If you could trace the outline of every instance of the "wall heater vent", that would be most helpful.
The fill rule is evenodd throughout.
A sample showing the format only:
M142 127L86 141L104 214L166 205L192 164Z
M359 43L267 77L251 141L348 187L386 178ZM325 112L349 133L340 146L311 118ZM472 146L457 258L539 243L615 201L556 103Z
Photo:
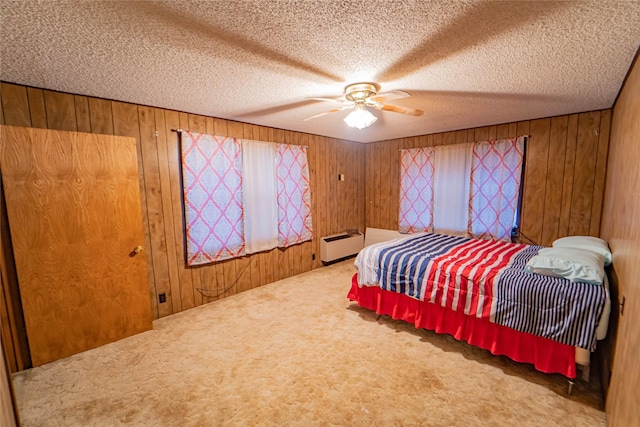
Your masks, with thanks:
M355 255L363 248L364 242L364 236L360 233L342 233L321 238L320 247L320 258L323 263L329 263L351 256Z

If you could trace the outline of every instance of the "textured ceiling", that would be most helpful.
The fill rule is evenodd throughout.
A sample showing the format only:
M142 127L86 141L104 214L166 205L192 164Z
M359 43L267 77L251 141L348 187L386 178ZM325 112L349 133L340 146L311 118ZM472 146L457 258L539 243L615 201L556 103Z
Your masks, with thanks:
M0 80L26 85L141 104L361 142L369 142L605 108L611 107L640 44L640 1L594 1L491 2L396 0L259 0L130 2L84 1L0 1L1 35ZM425 110L421 118L385 111L373 111L379 121L363 131L349 128L342 120L349 111L342 111L303 122L304 118L337 107L335 103L308 98L341 96L346 85L362 81L377 83L381 91L404 90L413 96L393 102Z

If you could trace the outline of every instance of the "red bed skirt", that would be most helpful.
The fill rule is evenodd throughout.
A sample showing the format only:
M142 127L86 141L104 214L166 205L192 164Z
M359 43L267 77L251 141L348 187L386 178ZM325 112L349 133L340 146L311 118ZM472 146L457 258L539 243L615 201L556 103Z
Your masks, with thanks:
M376 286L359 288L356 273L352 279L352 287L347 297L362 307L372 310L379 314L389 315L394 319L404 320L420 328L431 330L441 334L449 334L459 340L463 340L472 345L489 351L493 354L506 356L515 361L534 365L536 370L546 373L558 373L572 379L576 377L575 347L530 334L516 331L507 327L445 308L435 304L419 301L402 294L383 290Z

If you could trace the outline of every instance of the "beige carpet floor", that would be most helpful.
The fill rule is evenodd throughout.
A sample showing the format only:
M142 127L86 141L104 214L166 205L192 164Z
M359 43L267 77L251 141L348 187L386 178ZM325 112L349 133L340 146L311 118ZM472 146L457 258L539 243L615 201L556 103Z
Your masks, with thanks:
M217 426L326 425L361 426L603 426L606 422L597 385L577 381L572 397L566 394L567 382L562 376L538 373L529 366L473 348L446 335L439 335L384 317L376 322L376 315L346 300L354 267L351 259L155 321L154 330L14 375L13 379L23 426Z

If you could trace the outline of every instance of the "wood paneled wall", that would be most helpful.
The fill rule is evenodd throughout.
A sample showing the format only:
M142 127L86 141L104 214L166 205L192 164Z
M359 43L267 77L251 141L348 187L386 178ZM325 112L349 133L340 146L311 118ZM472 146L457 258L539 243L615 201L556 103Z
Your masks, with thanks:
M529 135L526 151L526 160L521 227L524 243L535 242L542 245L550 245L557 238L569 235L599 235L610 125L611 110L603 110L541 119L378 142L366 145L365 193L366 197L366 223L368 227L398 229L399 175L399 149L435 146Z
M613 427L637 425L640 421L640 366L638 362L638 352L640 348L640 266L640 74L640 61L637 56L614 107L611 130L610 152L608 160L601 237L608 241L613 253L613 269L617 277L619 302L625 297L624 309L619 318L611 381L606 403L606 409L609 425ZM613 300L612 304L614 309L617 301Z
M149 271L149 281L154 318L162 317L319 267L319 238L354 228L365 230L364 196L364 145L357 143L151 107L45 90L6 83L0 84L0 120L7 125L43 128L135 137L137 144L141 197ZM308 146L312 198L313 240L284 250L278 249L209 265L191 268L185 265L183 215L178 134L170 130L178 128L194 131L249 139ZM159 305L157 296L163 292L168 301ZM345 173L345 181L338 181L337 176Z
M151 303L155 318L165 316L321 266L319 258L319 237L354 228L364 230L365 226L396 230L398 223L399 169L399 149L423 146L460 143L528 134L522 218L522 232L528 239L547 246L556 238L571 234L599 234L609 136L611 110L605 110L372 143L363 144L162 109L3 83L0 87L0 121L8 125L132 136L137 142L142 207L148 260ZM314 240L285 250L275 249L271 251L200 267L187 268L184 261L184 229L182 209L178 135L170 130L175 128L244 138L309 146ZM159 293L166 293L167 303L157 303ZM345 174L345 181L338 181L337 174Z

